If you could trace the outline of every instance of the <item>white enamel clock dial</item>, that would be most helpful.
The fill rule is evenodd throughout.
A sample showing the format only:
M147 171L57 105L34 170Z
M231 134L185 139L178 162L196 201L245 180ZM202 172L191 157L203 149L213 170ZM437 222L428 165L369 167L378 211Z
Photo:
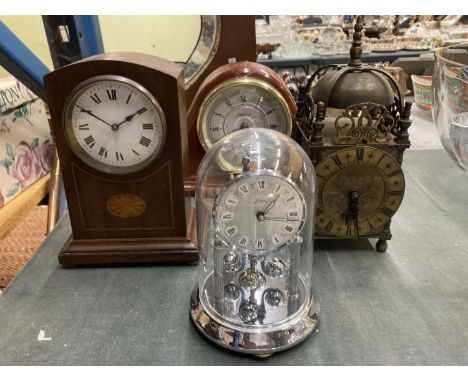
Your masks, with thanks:
M229 183L219 195L215 202L214 211L215 225L219 234L228 245L250 253L276 250L294 239L301 232L305 218L305 204L302 194L290 181L271 172L254 172L242 174Z
M130 173L142 169L159 155L164 145L166 126L165 116L155 98L145 89L135 82L126 78L115 76L99 76L86 81L75 90L71 99L67 105L65 113L65 132L74 152L86 163L92 167L104 172L120 174Z
M290 136L292 127L291 116L288 106L279 92L269 85L254 79L245 79L243 80L235 80L219 86L209 94L200 109L197 125L199 140L206 151L218 140L235 131L247 128L270 128Z

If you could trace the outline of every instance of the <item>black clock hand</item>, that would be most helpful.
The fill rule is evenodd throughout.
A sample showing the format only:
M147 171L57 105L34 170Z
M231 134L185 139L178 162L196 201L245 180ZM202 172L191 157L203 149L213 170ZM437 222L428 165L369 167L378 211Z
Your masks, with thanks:
M119 127L124 123L127 122L131 121L135 115L137 115L140 111L140 110L138 111L133 114L127 116L123 121L116 125Z
M301 221L298 219L288 219L287 217L271 216L264 216L264 220L277 221L285 221L283 222L292 221Z
M269 202L262 213L264 217L271 209L272 209L280 195L279 194L275 194L277 195L273 198L273 200Z
M348 209L344 216L347 224L357 221L358 217L359 209L359 204L358 193L355 191L351 191L349 194Z
M88 114L104 123L111 127L112 127L112 125L102 119L94 114L89 110L87 110L81 107L82 106L74 105L77 106L80 110L80 111Z
M132 114L127 116L121 123L115 125L118 127L124 123L127 122L131 121L137 114L141 114L148 109L145 108L142 108Z

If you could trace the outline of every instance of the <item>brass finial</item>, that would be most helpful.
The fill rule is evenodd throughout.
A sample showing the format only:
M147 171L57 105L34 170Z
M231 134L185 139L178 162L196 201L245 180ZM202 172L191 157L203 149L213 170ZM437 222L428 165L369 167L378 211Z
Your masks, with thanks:
M399 126L399 130L396 138L396 142L399 143L409 143L409 137L408 130L411 125L411 121L410 118L411 112L412 102L406 101L404 107L404 109L401 116L400 117Z
M315 120L312 124L313 130L313 134L311 138L311 142L315 144L323 144L323 142L322 131L325 125L324 118L325 120L326 111L326 107L324 102L321 101L317 103L317 108Z
M349 66L357 67L362 65L361 57L362 53L362 47L361 49L362 41L362 33L363 25L361 16L358 16L356 22L354 29L353 39L352 46L350 50L350 59L348 63Z
M325 119L326 111L326 106L324 102L320 101L317 104L317 110L316 117L316 121L322 121Z

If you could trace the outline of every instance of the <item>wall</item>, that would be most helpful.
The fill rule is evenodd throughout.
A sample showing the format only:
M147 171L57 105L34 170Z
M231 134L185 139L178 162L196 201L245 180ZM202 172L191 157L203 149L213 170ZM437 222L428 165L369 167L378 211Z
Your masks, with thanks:
M41 16L0 16L0 20L4 22L6 26L16 34L33 52L37 56L41 59L46 66L52 69L53 66L44 29ZM0 77L9 76L8 72L1 67L0 68Z
M156 55L174 61L186 62L198 40L201 25L200 16L99 16L99 20L103 39L104 47L106 51L116 51L121 50L136 51Z
M186 62L198 40L200 29L200 16L99 16L105 51L121 51L125 50L142 52L156 55L174 61ZM0 16L0 20L4 22L49 68L53 68L41 16ZM0 78L9 74L0 67Z

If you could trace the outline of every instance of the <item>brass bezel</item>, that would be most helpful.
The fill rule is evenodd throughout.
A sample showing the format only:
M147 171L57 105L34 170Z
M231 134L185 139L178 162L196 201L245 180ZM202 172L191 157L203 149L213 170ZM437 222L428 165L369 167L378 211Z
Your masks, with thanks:
M239 86L254 86L262 89L273 95L279 102L286 117L287 124L285 134L291 137L292 127L292 114L290 109L284 98L278 90L268 83L260 79L248 77L250 78L236 78L225 81L210 91L201 105L197 120L197 132L200 143L205 151L208 151L214 143L208 139L207 122L208 112L214 104L214 103L218 101L220 95L226 91Z
M161 107L156 99L148 90L138 83L125 77L116 75L98 75L90 78L82 82L74 88L67 97L64 104L65 105L62 120L62 124L65 136L73 152L78 158L91 167L104 173L121 175L133 173L142 170L159 157L165 144L167 127L165 115ZM157 112L161 121L161 139L159 145L150 156L138 164L129 166L115 166L104 163L91 156L83 149L73 133L72 122L72 115L73 107L77 99L90 87L101 81L110 81L121 82L134 88L144 95L151 103Z

